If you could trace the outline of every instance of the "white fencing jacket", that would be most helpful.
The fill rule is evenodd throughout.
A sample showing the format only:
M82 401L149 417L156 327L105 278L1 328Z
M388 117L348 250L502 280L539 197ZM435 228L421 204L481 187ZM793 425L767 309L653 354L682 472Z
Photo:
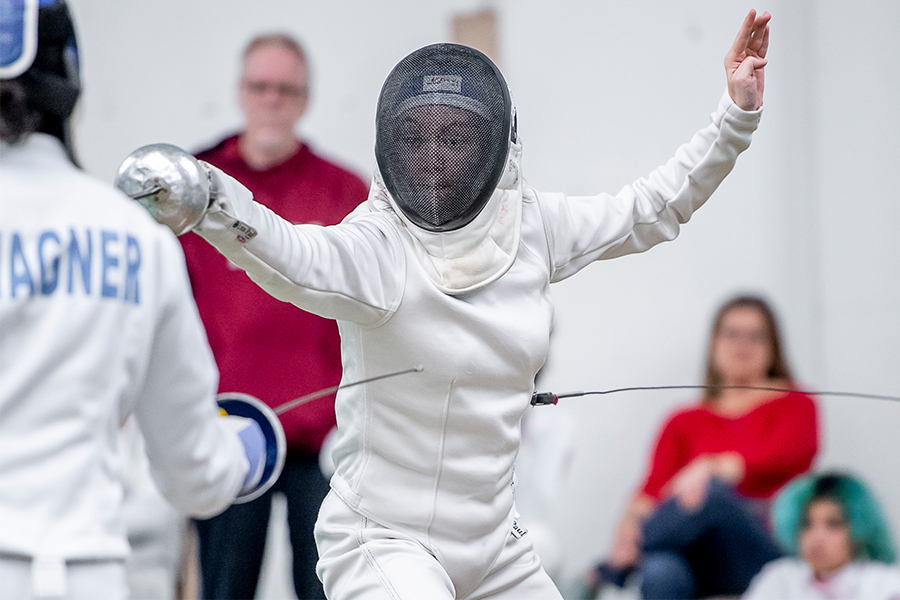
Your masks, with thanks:
M0 145L0 554L66 559L113 559L126 557L128 548L122 514L121 458L117 445L117 430L128 414L134 413L144 436L154 478L167 499L183 513L208 516L226 508L238 493L248 468L242 444L220 416L214 399L218 374L192 297L181 248L169 229L154 222L142 207L116 190L73 167L56 137L33 133L23 145Z
M422 365L423 371L340 390L336 402L338 429L332 487L348 506L378 523L412 534L440 559L442 539L465 541L474 553L489 557L498 554L514 520L512 477L520 436L520 419L530 403L534 377L547 357L553 309L549 294L549 283L563 280L595 260L639 252L673 237L731 170L739 153L748 147L761 113L740 110L725 94L709 126L697 133L668 163L614 195L575 197L524 187L519 245L513 265L499 279L473 292L456 296L442 293L427 276L418 259L414 237L397 214L370 199L337 226L292 225L254 201L247 190L223 174L214 171L223 192L196 230L272 295L316 314L339 320L345 384Z

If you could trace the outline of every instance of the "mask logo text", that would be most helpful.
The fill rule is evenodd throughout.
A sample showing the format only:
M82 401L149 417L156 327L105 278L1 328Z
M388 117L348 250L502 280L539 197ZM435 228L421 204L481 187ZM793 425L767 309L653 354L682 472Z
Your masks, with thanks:
M448 75L427 75L423 77L423 92L431 92L446 91L460 93L462 79L460 76Z

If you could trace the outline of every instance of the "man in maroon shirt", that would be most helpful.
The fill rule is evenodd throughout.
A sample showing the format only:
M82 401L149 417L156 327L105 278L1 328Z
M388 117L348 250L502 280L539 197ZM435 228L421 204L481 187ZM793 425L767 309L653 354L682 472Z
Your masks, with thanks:
M255 38L245 49L239 96L245 119L245 130L196 155L238 179L252 191L256 200L294 223L336 224L367 197L367 186L359 177L315 154L297 136L294 128L308 106L307 62L300 44L286 35L268 35ZM219 391L248 393L274 407L311 392L337 384L341 378L340 342L336 324L274 299L198 235L190 233L181 237L197 304L220 371ZM234 506L218 517L198 522L203 598L253 598L258 583L273 493L286 495L296 595L300 598L325 598L315 572L317 554L312 531L319 507L329 488L319 468L318 453L327 434L335 424L334 395L305 404L282 415L289 452L281 478L269 493L250 503Z

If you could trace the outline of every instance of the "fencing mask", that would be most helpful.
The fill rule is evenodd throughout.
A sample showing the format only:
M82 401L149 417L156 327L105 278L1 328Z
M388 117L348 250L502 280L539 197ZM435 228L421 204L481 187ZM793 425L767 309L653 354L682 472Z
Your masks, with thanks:
M380 187L383 198L408 226L416 240L418 258L435 285L447 294L460 294L475 290L502 275L512 264L518 246L522 189L518 164L520 147L516 139L515 111L507 85L498 68L481 51L455 44L434 44L415 51L396 64L382 88L376 115L376 203Z
M411 222L425 230L438 232L455 230L471 222L486 205L504 170L510 142L512 114L510 95L505 81L498 69L483 53L469 47L453 44L436 44L419 49L400 61L388 77L382 89L376 116L376 158L384 183L400 209Z
M70 118L81 90L78 57L74 26L65 0L0 0L0 78L3 82L4 128L12 128L16 133L9 136L25 135L34 130L54 135L62 141L74 162L74 155L70 134Z

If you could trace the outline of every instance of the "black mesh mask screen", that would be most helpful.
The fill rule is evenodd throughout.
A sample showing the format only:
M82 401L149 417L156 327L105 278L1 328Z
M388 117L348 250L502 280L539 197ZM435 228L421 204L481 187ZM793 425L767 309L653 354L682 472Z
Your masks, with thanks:
M385 184L401 210L417 226L430 231L450 231L461 228L476 217L490 198L504 170L511 132L511 101L506 83L496 66L482 53L469 47L453 44L436 44L419 49L402 60L389 75L382 89L376 116L376 159Z

